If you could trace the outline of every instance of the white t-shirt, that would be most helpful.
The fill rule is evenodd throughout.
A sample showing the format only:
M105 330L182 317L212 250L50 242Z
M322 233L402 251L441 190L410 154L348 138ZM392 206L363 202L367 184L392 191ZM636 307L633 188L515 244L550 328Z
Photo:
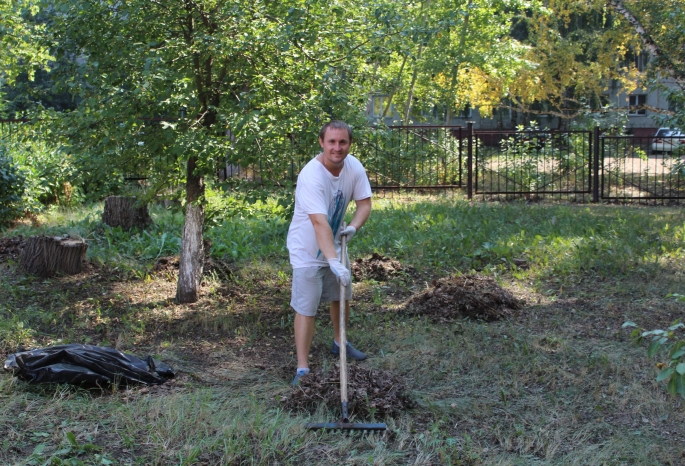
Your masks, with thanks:
M311 214L326 214L333 233L336 250L339 256L340 248L340 232L345 213L350 200L356 201L370 198L372 194L369 181L363 166L353 155L345 157L343 169L338 177L333 176L315 156L301 171L298 177L295 195L295 205L293 218L288 231L287 242L292 268L299 268L317 266L330 266L319 248L314 228L309 216Z

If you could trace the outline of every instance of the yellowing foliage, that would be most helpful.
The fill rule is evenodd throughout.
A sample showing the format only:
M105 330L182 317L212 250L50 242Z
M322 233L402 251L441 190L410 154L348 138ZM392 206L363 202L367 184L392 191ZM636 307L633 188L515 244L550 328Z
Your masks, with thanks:
M481 68L475 68L468 70L463 70L459 73L455 107L462 108L468 104L479 109L479 112L483 115L491 115L493 110L499 106L504 95L502 83Z

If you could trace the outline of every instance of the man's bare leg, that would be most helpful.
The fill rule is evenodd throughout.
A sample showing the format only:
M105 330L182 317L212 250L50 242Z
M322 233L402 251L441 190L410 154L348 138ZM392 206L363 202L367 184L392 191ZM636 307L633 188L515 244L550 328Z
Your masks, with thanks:
M294 330L297 356L298 368L308 368L308 358L311 345L313 338L315 327L315 317L311 316L305 316L296 312L294 322Z
M334 339L336 343L340 344L340 301L332 301L330 304L330 314L333 326L334 332ZM349 301L346 300L345 303L346 308L345 313L346 328L349 327L349 320L350 312Z
M334 339L336 344L340 347L340 332L339 317L340 307L339 302L331 302L330 312L333 323L334 331ZM351 346L348 338L347 343L347 356L349 359L360 360L366 359L366 354ZM349 318L350 314L349 301L346 301L346 310L345 314L346 320L346 328L349 327ZM331 350L334 354L338 354L334 344Z

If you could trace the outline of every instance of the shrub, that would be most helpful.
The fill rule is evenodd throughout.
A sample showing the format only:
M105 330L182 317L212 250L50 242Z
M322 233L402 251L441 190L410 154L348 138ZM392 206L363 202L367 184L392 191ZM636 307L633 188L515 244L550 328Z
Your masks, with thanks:
M645 339L650 339L650 345L648 351L648 356L651 357L662 351L666 352L668 356L667 362L660 362L656 364L660 371L656 379L657 382L665 382L669 393L673 395L679 394L685 399L685 336L676 333L685 329L685 324L677 321L666 330L659 329L648 331L640 328L633 322L625 322L622 328L634 328L631 336L638 344ZM669 297L680 297L680 295L669 295Z
M20 216L23 210L22 195L24 194L26 181L22 174L11 157L7 156L0 147L0 227Z
M74 157L58 142L48 140L40 134L40 129L31 127L12 139L0 139L0 151L13 160L14 164L24 181L22 195L22 210L35 213L42 211L46 205L57 204L63 206L72 206L78 204L84 200L82 187L84 178L89 174L79 169L74 162Z

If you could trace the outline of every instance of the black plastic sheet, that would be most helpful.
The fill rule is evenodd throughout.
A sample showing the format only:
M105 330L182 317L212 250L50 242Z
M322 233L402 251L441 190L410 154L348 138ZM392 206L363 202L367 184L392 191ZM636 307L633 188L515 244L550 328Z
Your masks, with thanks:
M108 347L101 347L92 345L68 344L15 353L9 356L4 363L4 369L11 372L20 379L33 383L65 383L75 385L97 386L138 384L151 385L161 384L174 376L174 371L170 366L149 356L144 360Z

